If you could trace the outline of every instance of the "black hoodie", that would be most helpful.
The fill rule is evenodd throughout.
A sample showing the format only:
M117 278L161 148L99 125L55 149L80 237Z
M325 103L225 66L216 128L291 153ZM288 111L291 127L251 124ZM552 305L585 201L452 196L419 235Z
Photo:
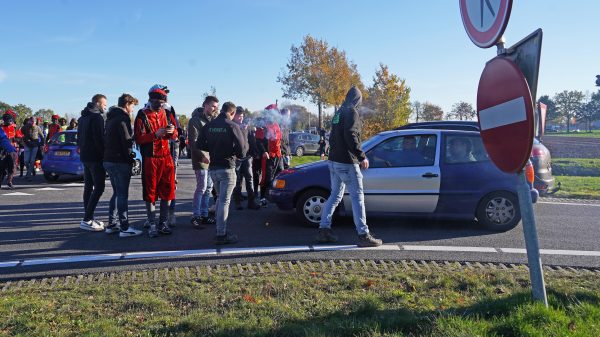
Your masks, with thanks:
M82 162L103 162L104 146L103 140L104 136L104 117L98 106L94 103L90 102L81 112L81 116L78 121L77 138L78 145L80 149L80 157Z
M236 160L245 157L248 150L247 140L244 136L239 126L227 118L223 112L214 119L203 127L200 132L196 145L200 150L209 152L210 156L210 162L209 169L228 169L235 168Z
M131 124L131 120L129 114L122 108L115 106L110 108L107 114L107 119L105 127L104 148L104 162L127 163L132 163L132 158L133 134Z
M360 135L362 128L362 124L357 109L360 105L362 100L362 94L354 85L348 92L344 102L332 118L332 128L329 141L330 145L329 160L336 162L350 164L358 164L366 158L364 153L361 148L361 142Z

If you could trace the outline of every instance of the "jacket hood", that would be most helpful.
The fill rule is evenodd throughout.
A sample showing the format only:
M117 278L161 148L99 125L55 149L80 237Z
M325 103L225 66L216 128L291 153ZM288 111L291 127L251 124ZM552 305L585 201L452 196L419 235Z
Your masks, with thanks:
M362 102L362 95L360 91L356 86L352 86L349 90L342 105L343 106L356 109Z
M192 118L196 117L200 117L200 118L204 115L203 110L203 108L201 107L199 107L195 109L192 114Z
M87 116L88 116L95 113L99 114L103 114L102 113L99 108L95 103L89 102L86 107L82 110L81 115L82 117Z
M123 115L129 115L123 108L116 106L114 106L110 108L107 114L107 120L109 120L116 117L120 117Z

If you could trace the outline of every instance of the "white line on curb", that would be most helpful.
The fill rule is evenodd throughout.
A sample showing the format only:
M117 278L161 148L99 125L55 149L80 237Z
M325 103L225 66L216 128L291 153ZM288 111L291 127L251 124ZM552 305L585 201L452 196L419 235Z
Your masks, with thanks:
M432 246L410 245L404 245L403 248L404 250L413 251L436 251L459 252L478 252L495 253L498 251L494 248L490 247L472 247L450 246Z
M142 252L124 253L124 259L148 258L159 257L166 257L189 256L197 256L216 255L217 253L216 249L206 249L202 250L193 250L171 251L164 251L146 252Z
M595 204L577 203L559 202L554 202L538 201L537 204L542 204L561 205L582 206L600 207L600 204Z
M98 261L116 260L121 259L122 253L118 253L114 254L109 254L89 255L71 256L55 258L38 259L32 260L27 260L22 263L22 266L44 265L48 264L67 263L81 262Z
M310 251L310 246L283 246L281 247L258 247L252 248L254 247L248 248L225 248L220 250L220 254L247 254L268 253L277 253L282 252L280 253L291 252L306 252Z

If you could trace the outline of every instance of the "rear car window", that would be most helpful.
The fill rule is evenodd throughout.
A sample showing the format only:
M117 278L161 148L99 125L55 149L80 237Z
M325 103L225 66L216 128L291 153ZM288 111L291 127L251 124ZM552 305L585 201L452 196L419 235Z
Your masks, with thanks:
M75 132L62 132L53 136L49 143L51 145L69 145L76 146L77 144L77 133Z
M445 137L445 149L444 162L448 164L452 164L471 163L487 161L490 160L481 139L479 136L455 135L449 135Z

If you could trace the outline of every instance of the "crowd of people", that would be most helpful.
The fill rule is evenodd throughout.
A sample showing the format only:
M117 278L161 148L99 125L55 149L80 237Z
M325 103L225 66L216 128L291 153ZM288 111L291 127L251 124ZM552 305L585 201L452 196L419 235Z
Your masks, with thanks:
M180 126L173 106L168 103L169 89L163 85L154 85L149 90L147 103L139 110L131 123L133 111L140 101L127 93L120 96L116 105L108 109L107 96L96 94L83 110L79 119L70 123L69 127L77 130L77 141L84 170L84 187L83 196L84 216L80 223L80 229L97 232L118 233L122 238L141 235L144 231L129 225L128 206L131 166L135 162L133 148L138 145L142 158L142 198L145 204L147 218L144 224L149 237L171 234L176 222L175 209L178 157L186 151L181 142L188 142L196 183L192 204L191 226L199 230L214 224L216 228L215 244L230 244L238 241L238 237L227 229L231 198L237 211L243 209L242 186L247 191L247 209L258 210L267 205L266 197L276 175L291 165L291 150L289 144L290 110L278 108L276 104L269 105L250 123L244 123L246 109L226 101L219 110L219 99L214 96L206 96L201 106L193 112L186 131ZM361 124L357 109L362 100L360 90L354 87L348 92L345 102L333 116L330 140L329 167L331 176L332 192L324 208L317 241L325 244L338 241L331 229L333 212L341 200L347 185L353 202L353 213L359 239L359 246L379 246L382 242L370 235L366 222L361 169L368 169L368 161L360 146ZM66 126L66 120L62 122L55 115L46 135L36 123L35 118L28 118L21 129L4 127L14 125L15 116L9 113L11 118L5 119L0 144L6 164L15 168L17 149L22 147L28 175L35 174L31 164L40 145ZM105 189L105 180L107 173L113 190L109 203L108 220L106 224L95 217L96 207ZM159 205L158 220L155 215L157 201ZM215 202L211 208L211 197Z

